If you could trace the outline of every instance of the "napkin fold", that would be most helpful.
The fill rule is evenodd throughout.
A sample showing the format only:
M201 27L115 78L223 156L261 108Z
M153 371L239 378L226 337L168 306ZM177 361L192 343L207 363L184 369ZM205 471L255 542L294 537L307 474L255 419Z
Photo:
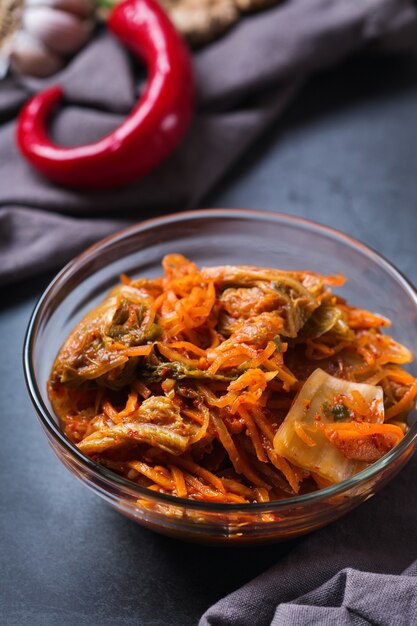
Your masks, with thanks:
M51 133L54 140L64 145L79 144L95 140L116 127L134 105L143 85L143 72L124 49L105 31L99 32L92 42L79 53L63 71L47 81L9 77L0 83L0 286L60 265L91 242L130 223L169 211L193 208L251 145L279 116L294 97L308 75L319 69L335 64L349 55L364 50L375 52L415 49L417 41L417 9L412 0L288 0L268 10L246 17L225 36L194 55L198 92L198 110L193 124L181 147L159 168L143 179L121 189L102 192L80 192L59 187L38 176L20 156L15 145L16 117L23 103L33 92L55 83L63 85L66 96L66 106L59 111L52 123Z
M274 566L209 608L200 620L199 626L407 626L417 624L417 493L413 486L417 469L417 457L413 457L399 475L376 495L337 521L294 542L286 556L279 558ZM274 554L274 545L267 548Z
M257 579L238 592L220 602L206 613L200 621L200 626L242 626L255 624L259 626L406 626L417 623L417 561L400 575L377 574L350 568L343 569L322 585L310 592L294 600L280 603L276 606L272 619L259 620L256 612L242 610L248 595L260 593L259 587L263 584Z

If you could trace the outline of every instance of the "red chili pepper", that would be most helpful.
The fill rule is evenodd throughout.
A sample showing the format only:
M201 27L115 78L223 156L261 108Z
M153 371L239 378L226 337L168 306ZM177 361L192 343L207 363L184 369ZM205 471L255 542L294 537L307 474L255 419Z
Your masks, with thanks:
M34 168L53 181L68 187L87 188L108 188L125 184L143 176L159 164L177 147L190 123L194 107L194 79L189 52L161 7L153 0L125 0L112 10L107 27L147 65L148 81L143 95L131 113L117 129L95 143L74 147L61 147L51 142L45 129L52 111L64 95L61 86L54 86L34 96L25 106L20 114L17 126L17 141L22 153Z

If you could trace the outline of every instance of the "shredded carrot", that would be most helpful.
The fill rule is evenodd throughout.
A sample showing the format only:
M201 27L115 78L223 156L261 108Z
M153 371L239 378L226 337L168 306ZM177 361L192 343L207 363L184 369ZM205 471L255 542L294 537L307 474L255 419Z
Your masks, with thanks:
M190 418L202 427L192 436L190 441L194 444L201 439L205 437L209 426L210 418L210 413L207 407L201 404L199 410L193 409L183 409L183 415Z
M121 420L117 411L111 404L107 399L103 404L103 410L108 417L115 423L119 423Z
M125 417L129 416L137 410L138 406L138 393L136 389L132 389L132 390L129 394L128 399L126 403L125 409L118 413L117 418L118 422L122 421Z
M251 408L252 415L255 422L260 430L270 442L272 442L275 434L275 430L274 428L263 415L263 409L256 405Z
M196 495L196 499L203 499L207 501L211 501L216 502L216 501L225 502L244 503L247 501L242 497L232 493L223 493L216 491L212 489L190 474L185 473L185 480L187 484L195 489L197 493Z
M299 438L304 442L307 446L312 447L316 446L316 442L308 435L303 426L300 422L296 420L294 424L294 429Z
M200 466L196 463L188 459L184 458L175 458L175 463L181 467L185 469L190 473L194 474L202 478L216 489L222 493L226 493L226 489L225 489L221 479L211 472L204 468Z
M218 357L217 354L214 350L214 360L208 370L211 374L215 374L221 367L234 367L248 360L248 358L255 354L255 351L247 346L241 345L235 348L230 348L226 353L220 353ZM206 355L210 358L211 354Z
M239 406L238 412L243 418L246 424L247 429L253 445L257 458L261 461L267 463L267 456L262 445L259 434L256 427L255 423L252 417L249 413L243 406Z
M268 455L273 465L282 472L292 489L293 489L294 493L298 493L300 488L300 484L302 479L302 474L298 471L283 457L279 455L275 452L269 449Z
M265 349L263 350L259 356L255 357L246 363L246 368L258 368L268 360L276 350L276 345L273 341L269 341Z
M172 473L172 476L175 483L175 487L176 493L178 497L186 498L188 494L183 472L174 464L169 464L169 467Z
M132 282L129 276L125 274L121 274L120 277L121 283L126 285L130 285L131 281Z
M260 502L269 502L270 500L269 494L267 489L263 488L257 488L253 491L255 491L255 495L256 499Z
M126 355L130 357L143 356L149 356L153 349L153 345L151 343L150 345L140 346L125 349L125 351Z
M206 355L206 351L200 348L196 345L188 341L175 341L170 344L174 349L183 349L187 351L192 352L198 356L202 356L204 357Z
M187 357L181 353L177 351L172 349L166 345L160 342L159 341L157 345L160 353L170 361L173 362L179 362L183 363L188 366L198 368L198 361L193 360Z
M409 410L417 394L417 382L416 380L412 386L411 386L400 400L386 411L385 419L389 420L405 411Z
M146 399L150 397L152 395L152 391L141 381L137 380L138 381L134 381L132 385L142 397L142 398Z
M268 502L328 486L316 465L306 463L307 456L321 453L321 443L339 458L341 453L354 469L379 459L403 438L407 431L407 415L417 396L417 379L406 369L414 355L386 332L391 322L381 315L350 305L331 288L343 285L345 278L339 275L323 275L313 272L229 265L201 268L178 253L165 256L160 277L149 279L122 274L116 290L80 322L67 339L54 364L48 386L49 398L66 434L81 451L122 476L152 491L205 502L245 504L253 502ZM337 379L380 387L371 402L361 388L334 397L326 390L335 405L309 415L315 396L304 398L306 408L291 423L291 443L304 457L294 455L277 444L278 430L286 427L300 394L309 394L308 378L319 368ZM259 519L267 523L275 519L266 509Z
M175 487L174 481L166 477L162 474L143 462L137 461L128 462L128 466L133 469L142 474L151 480L165 489L172 492Z
M228 478L221 477L221 480L227 491L235 493L245 498L249 501L253 500L255 490L249 488L242 483L236 480Z

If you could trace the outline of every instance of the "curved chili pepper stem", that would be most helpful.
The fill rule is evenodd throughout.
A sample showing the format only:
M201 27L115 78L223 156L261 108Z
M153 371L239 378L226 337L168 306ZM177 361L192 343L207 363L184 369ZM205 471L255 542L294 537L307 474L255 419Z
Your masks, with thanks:
M116 187L140 178L161 163L179 145L192 118L195 97L193 70L188 50L161 7L153 0L125 0L112 10L108 22L108 29L147 65L148 79L143 95L131 113L117 129L95 143L74 147L62 147L55 144L48 138L46 127L50 115L63 96L62 87L54 86L34 96L24 107L19 117L17 127L17 139L20 150L29 163L43 175L56 183L70 187L92 189Z
M98 7L100 8L107 9L113 9L116 4L116 0L95 0L94 4Z

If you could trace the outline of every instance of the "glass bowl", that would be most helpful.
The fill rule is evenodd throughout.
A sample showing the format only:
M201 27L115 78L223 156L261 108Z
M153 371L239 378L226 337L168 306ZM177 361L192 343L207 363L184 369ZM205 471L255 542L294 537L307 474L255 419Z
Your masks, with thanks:
M288 269L310 270L321 273L344 273L348 280L342 291L350 303L381 313L393 321L391 332L395 338L417 353L417 295L415 290L395 268L375 252L344 234L318 224L276 213L228 209L187 212L143 222L106 239L90 248L66 266L47 288L36 307L29 324L24 347L24 366L28 388L42 426L54 451L65 466L83 482L120 512L156 531L183 539L207 543L259 543L283 540L312 531L338 518L370 497L390 480L409 460L416 446L417 435L416 412L410 412L410 429L402 441L386 456L349 480L313 493L274 502L242 505L204 503L153 492L127 481L85 456L61 432L47 395L47 381L54 359L67 334L89 309L99 303L124 272L132 277L160 275L160 261L165 254L175 252L183 254L200 265L247 264ZM416 364L412 363L409 370L416 376Z

